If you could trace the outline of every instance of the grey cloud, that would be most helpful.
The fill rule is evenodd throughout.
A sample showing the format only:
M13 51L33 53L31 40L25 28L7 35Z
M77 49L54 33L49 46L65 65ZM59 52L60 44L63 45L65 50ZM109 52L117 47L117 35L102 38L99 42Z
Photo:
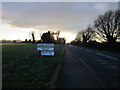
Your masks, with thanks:
M116 7L117 3L87 3L88 2L83 3L79 2L80 3L64 3L66 2L60 3L46 3L40 2L42 3L24 2L23 3L17 2L19 3L12 2L14 3L10 2L12 3L3 3L3 20L7 20L12 22L8 23L14 26L20 27L24 27L28 28L29 27L46 26L52 26L57 25L57 28L63 26L62 28L67 30L68 29L74 30L74 29L78 28L78 26L83 27L89 23L87 22L92 22L95 17L101 13L109 9L116 9ZM102 5L104 4L105 8L104 6L105 9L98 9L101 7L95 8L95 6L99 4L100 6L100 4Z

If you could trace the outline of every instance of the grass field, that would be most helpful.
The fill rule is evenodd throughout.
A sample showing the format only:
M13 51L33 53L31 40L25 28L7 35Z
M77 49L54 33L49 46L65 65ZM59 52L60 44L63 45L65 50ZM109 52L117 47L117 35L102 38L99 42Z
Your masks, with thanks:
M17 44L6 43L2 44L2 84L3 88L47 88L51 87L51 85L55 83L55 82L56 81L51 79L55 79L54 76L56 74L56 70L62 59L64 50L64 46L62 45L55 45L55 53L56 53L54 57L48 57L40 56L39 51L38 53L36 44Z

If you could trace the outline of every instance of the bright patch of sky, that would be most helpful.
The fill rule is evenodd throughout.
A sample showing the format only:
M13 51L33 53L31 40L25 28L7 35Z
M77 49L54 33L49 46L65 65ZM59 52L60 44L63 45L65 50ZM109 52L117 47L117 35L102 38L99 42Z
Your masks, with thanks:
M40 38L40 34L41 34L46 31L61 31L60 37L65 37L68 42L69 42L74 39L77 32L81 30L86 28L89 24L93 24L93 22L97 17L98 15L102 14L108 10L116 10L118 7L118 3L116 2L3 2L2 5L2 23L0 24L0 28L2 28L0 31L1 32L0 39L9 39L14 40L19 39L24 40L27 38L29 38L29 32L34 31L36 35L36 39L39 40Z

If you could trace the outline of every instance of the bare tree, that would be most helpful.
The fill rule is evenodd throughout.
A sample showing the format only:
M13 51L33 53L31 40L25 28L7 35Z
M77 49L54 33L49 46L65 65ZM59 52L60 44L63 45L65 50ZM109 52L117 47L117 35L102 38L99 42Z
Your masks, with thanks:
M98 17L94 22L95 31L98 36L103 39L109 43L113 43L117 41L116 40L120 37L120 10L112 11L110 10L108 11L102 15L98 16Z
M94 36L94 31L92 27L90 26L88 26L86 30L83 30L79 32L78 33L76 37L76 40L83 42L88 42L91 38L92 40L93 34Z
M79 31L76 36L75 40L81 42L82 42L82 38L81 31Z
M33 31L29 33L30 38L31 36L32 42L33 43L35 43L35 31L34 33Z
M36 33L32 32L32 35L33 43L35 43L35 38L34 34Z

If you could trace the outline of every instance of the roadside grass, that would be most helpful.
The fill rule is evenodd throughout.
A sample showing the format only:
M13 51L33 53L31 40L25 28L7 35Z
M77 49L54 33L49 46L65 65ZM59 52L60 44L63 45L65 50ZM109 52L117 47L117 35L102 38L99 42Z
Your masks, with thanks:
M2 88L49 88L55 84L55 80L57 73L56 69L57 70L58 69L63 56L64 49L64 45L55 45L55 55L54 57L50 57L40 56L40 54L37 50L37 45L35 44L19 44L15 43L17 44L2 44Z

